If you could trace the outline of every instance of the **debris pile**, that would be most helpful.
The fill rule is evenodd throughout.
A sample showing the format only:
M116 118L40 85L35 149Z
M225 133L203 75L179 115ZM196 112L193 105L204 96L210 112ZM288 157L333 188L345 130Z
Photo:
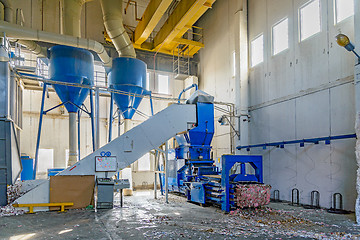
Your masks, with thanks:
M280 237L293 238L329 239L359 239L360 235L350 234L352 233L341 232L340 226L334 225L330 225L324 222L318 221L313 221L307 218L313 216L321 216L327 213L323 210L303 210L299 211L289 210L279 210L266 207L256 208L239 209L232 211L230 215L232 217L227 220L227 226L232 229L232 232L236 235L246 238L261 237L281 239ZM308 216L304 218L302 215Z
M243 184L245 185L240 184L242 185L237 185L235 191L236 203L237 207L241 208L252 207L258 207L266 205L270 203L270 193L271 187L270 185L258 184Z
M10 203L6 206L0 207L0 217L7 216L11 216L24 214L24 211L19 209L17 209L12 206L13 202L23 194L21 191L21 183L16 183L16 184L8 186L7 189L7 195L8 203Z
M21 189L22 185L21 183L17 183L13 185L9 185L7 188L7 195L8 203L12 203L18 198L22 195Z
M12 216L24 214L25 213L24 210L17 209L15 208L10 204L9 204L6 206L0 207L0 217L8 216Z

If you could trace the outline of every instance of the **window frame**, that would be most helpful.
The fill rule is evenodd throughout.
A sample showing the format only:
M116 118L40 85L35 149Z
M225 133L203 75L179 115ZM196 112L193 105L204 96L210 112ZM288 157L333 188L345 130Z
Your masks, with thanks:
M321 0L310 0L298 8L298 24L299 38L299 42L302 42L311 38L322 32L322 10L321 12L322 8ZM315 1L317 1L319 4L319 31L310 35L303 39L302 36L302 26L303 26L301 21L302 17L301 10L308 6Z
M289 25L289 18L290 17L286 16L275 23L271 28L271 46L272 56L274 56L278 55L282 53L290 48L290 44ZM285 21L287 21L287 47L276 53L275 52L275 45L274 32L274 28L280 24L284 22Z
M156 93L166 95L170 95L170 76L164 73L157 73L156 76L156 84L157 88L156 89ZM166 76L167 78L167 83L168 81L167 87L167 91L166 93L162 92L160 92L160 88L159 85L160 87L159 81L160 77L159 79L160 76Z
M264 45L264 33L260 33L260 34L253 38L254 39L250 41L250 64L251 68L253 68L264 62L265 57L264 54L265 56ZM259 62L255 64L253 64L253 42L255 42L255 40L260 39L258 38L262 37L262 60Z
M343 20L338 21L338 11L337 4L339 0L335 0L333 1L334 13L334 26L354 16L355 14L355 4L354 0L352 0L353 2L353 10L352 8L353 12L352 15L348 16L347 17L342 19Z

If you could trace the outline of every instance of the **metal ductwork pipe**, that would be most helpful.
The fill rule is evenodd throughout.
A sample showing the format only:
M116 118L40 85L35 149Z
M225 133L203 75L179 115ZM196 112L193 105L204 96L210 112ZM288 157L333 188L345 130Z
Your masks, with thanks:
M120 57L129 57L136 58L136 53L131 41L123 25L122 11L123 9L122 4L122 0L100 0L103 15L104 25L108 34L112 41Z
M46 47L42 47L34 42L35 41L23 40L18 39L18 40L14 41L24 46L30 51L34 54L38 56L38 57L42 57L46 58L48 57L47 53L47 49Z
M35 54L40 56L41 57L47 57L47 49L45 48L43 48L34 42L33 41L29 41L17 40L18 43L24 46L30 51ZM4 19L6 22L13 23L13 14L14 12L11 1L9 0L0 0L4 7Z
M82 7L84 3L90 1L88 0L62 0L60 1L61 7L61 34L74 36L75 37L81 37L81 15Z
M12 4L10 0L0 0L1 4L2 3L4 7L4 20L11 23L13 22L13 11L14 13L13 9Z
M76 120L77 114L76 112L69 112L69 153L68 166L71 166L76 163L78 158L77 155L77 132L76 128L77 124Z
M64 35L36 30L18 25L5 22L6 21L0 21L0 32L5 32L8 38L26 40L39 41L80 48L90 50L96 52L101 60L105 66L111 66L113 60L109 56L102 44L98 42L93 40Z

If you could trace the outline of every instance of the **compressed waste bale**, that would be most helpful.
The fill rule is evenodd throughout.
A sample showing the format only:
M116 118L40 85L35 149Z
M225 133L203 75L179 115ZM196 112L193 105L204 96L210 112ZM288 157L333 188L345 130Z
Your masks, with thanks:
M235 193L234 194L236 202L237 207L241 208L252 207L258 207L266 205L270 203L270 193L271 187L270 185L260 184L238 184L235 189Z
M23 194L21 191L21 187L22 187L21 183L17 183L13 185L9 185L7 188L7 193L8 203L10 203L6 206L0 207L0 217L5 216L10 216L23 214L24 212L23 210L17 209L12 206L12 203Z

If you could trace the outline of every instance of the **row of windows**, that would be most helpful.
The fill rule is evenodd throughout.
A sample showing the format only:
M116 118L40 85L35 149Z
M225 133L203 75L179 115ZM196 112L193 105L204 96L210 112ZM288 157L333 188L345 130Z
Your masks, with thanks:
M150 80L155 76L149 72L147 72L146 87L147 91L151 89L155 92L161 94L169 94L169 79L170 79L169 75L163 74L156 74L155 78L156 82L151 80L154 84L150 84ZM48 66L44 63L36 58L34 54L26 52L21 53L21 57L24 58L24 61L18 63L18 65L25 66L33 67L37 68L37 74L46 78L48 78ZM104 67L100 64L95 63L94 66L94 78L96 86L105 87L107 86L106 79L106 72ZM151 85L155 85L154 87Z
M161 94L169 94L169 77L168 75L160 74L156 74L156 82L157 88L155 92ZM150 83L150 79L152 79L152 76L155 76L149 72L147 72L147 76L146 89L149 90L151 89ZM154 88L155 90L155 87Z
M48 169L54 168L54 149L39 149L39 153L38 158L39 163L37 166L37 171L42 173L48 171ZM138 159L138 171L149 171L151 170L150 163L150 154L146 153L144 156ZM69 149L65 149L65 165L62 166L66 168L69 158Z
M303 41L316 34L321 31L321 11L320 0L311 0L299 9L299 19L300 41ZM272 27L272 55L275 55L289 48L289 35L288 30L289 26L289 22L288 18L285 18L279 22ZM335 24L340 22L353 15L354 15L354 0L334 0L335 12ZM251 41L251 67L255 66L260 63L264 61L264 37L262 33L261 35Z

